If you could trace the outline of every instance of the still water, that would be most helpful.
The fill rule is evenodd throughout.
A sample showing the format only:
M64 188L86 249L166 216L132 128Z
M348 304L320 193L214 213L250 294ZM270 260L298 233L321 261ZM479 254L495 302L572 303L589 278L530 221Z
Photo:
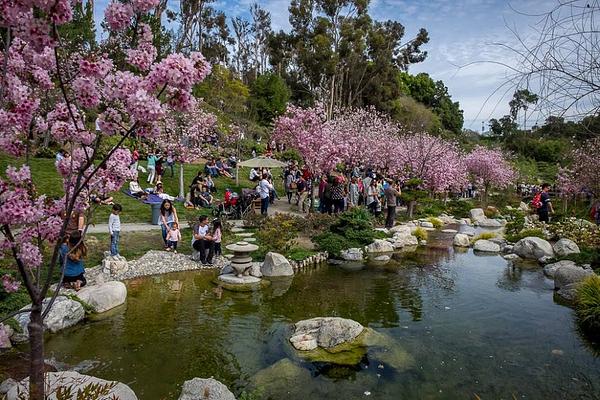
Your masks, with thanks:
M277 281L269 288L253 293L216 293L212 282L215 272L185 272L134 280L128 283L129 296L126 305L99 319L49 337L47 341L47 355L72 365L88 360L97 361L96 367L87 373L129 384L141 400L177 399L182 382L193 377L214 377L229 386L238 396L243 392L264 399L474 399L600 399L600 347L586 341L577 331L572 310L553 301L553 285L537 266L512 266L499 256L479 256L470 251L458 253L442 241L413 253L396 254L388 265L323 266L296 275L292 280ZM346 367L315 364L301 360L291 349L286 340L291 322L318 316L338 316L353 319L391 338L391 345L410 356L399 369L367 355L356 366Z

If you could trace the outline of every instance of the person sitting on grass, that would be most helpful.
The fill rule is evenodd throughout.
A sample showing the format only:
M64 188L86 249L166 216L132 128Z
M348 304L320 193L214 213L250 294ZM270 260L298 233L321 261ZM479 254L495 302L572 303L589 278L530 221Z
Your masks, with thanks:
M217 169L219 174L229 178L232 178L232 176L225 164L224 164L220 158L216 161L215 165Z
M134 180L133 180L129 182L129 188L130 194L134 197L141 199L145 199L148 197L148 193L142 189L139 183L139 179L136 178L135 182Z
M90 197L90 201L92 204L103 205L110 205L114 204L113 199L113 197L106 195L91 194Z
M214 159L207 162L206 167L207 172L213 177L218 177L219 175L219 171L216 165L216 163Z
M63 285L68 288L71 288L77 291L87 283L84 275L85 271L84 264L84 259L87 255L87 249L79 232L74 232L69 237L66 243L62 244L60 251L60 261L61 265L64 265L64 272Z
M203 185L201 189L200 195L203 200L203 207L210 207L212 204L214 199L210 192L210 191L207 185Z
M165 251L172 251L177 254L177 247L178 243L181 239L181 234L179 228L178 223L173 223L173 224L168 233L167 234L167 241L168 247Z

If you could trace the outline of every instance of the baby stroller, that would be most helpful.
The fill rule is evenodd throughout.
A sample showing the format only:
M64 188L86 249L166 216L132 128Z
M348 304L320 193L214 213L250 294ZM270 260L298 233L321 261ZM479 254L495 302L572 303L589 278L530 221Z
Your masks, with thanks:
M240 215L238 207L238 204L240 200L239 195L230 189L226 189L224 196L224 201L217 205L213 210L213 214L216 218L220 218L221 220L234 219L239 219Z
M245 218L248 214L253 212L253 201L260 197L255 190L251 189L242 189L242 195L239 199L237 209L238 207L239 218L241 219Z

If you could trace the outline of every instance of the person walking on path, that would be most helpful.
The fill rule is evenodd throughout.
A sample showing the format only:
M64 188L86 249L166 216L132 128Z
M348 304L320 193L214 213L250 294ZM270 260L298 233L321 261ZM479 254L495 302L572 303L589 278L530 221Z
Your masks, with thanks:
M153 151L148 152L147 162L147 166L148 174L147 182L151 184L153 184L155 179L156 171L155 167L156 165L156 157Z
M203 264L211 264L214 252L214 244L213 237L209 233L208 216L200 216L198 225L195 227L192 245L193 248L200 253L200 262ZM208 256L207 253L207 248L208 250Z
M349 208L355 207L359 205L359 191L358 178L354 176L351 178L351 182L349 186L349 192L348 196Z
M396 209L397 199L401 193L399 189L396 189L395 184L390 180L388 183L387 187L384 191L384 194L387 206L387 214L385 228L391 228L395 225Z
M297 202L296 204L301 212L307 212L308 210L305 204L305 203L308 193L307 187L307 183L302 175L300 177L297 182Z
M120 236L121 226L120 217L119 215L122 210L121 204L114 204L109 218L108 226L111 239L110 252L111 256L115 256L119 255L119 248L118 248Z
M551 200L549 193L550 187L549 183L543 183L540 198L541 205L537 210L540 222L549 222L549 214L554 212L553 206Z
M159 224L162 230L162 236L164 244L166 251L169 247L167 241L167 234L170 229L172 229L174 223L179 224L177 213L175 208L170 200L166 199L162 202L160 209L160 213Z

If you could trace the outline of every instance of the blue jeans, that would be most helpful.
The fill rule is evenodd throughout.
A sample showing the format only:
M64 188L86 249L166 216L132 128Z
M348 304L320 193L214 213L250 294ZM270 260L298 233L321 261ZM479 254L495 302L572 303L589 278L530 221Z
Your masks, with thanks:
M118 255L119 253L118 247L120 235L120 231L113 231L113 233L111 237L111 241L110 250L111 255Z
M267 212L269 204L270 198L268 197L264 197L266 198L261 198L261 214L263 215L267 215Z
M162 237L166 248L167 246L168 248L168 243L166 238L167 236L168 230L170 230L172 228L173 224L173 222L169 222L168 225L169 226L161 225L162 233Z

